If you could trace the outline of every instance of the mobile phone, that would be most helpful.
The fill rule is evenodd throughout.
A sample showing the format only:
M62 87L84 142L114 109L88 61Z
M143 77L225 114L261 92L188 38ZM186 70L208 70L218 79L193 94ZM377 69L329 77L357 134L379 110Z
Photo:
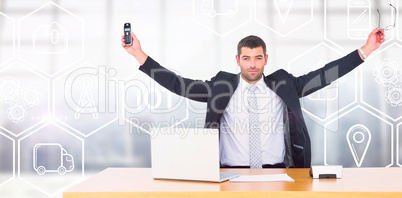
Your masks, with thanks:
M366 39L367 35L370 33L371 12L371 5L370 0L349 0L348 5L348 35L350 39Z
M125 23L124 26L124 36L125 44L128 45L132 45L131 29L131 24L129 23Z

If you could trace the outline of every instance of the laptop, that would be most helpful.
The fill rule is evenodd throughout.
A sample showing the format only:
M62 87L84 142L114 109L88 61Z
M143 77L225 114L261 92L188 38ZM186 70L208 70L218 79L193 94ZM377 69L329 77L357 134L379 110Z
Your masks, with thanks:
M151 131L151 147L152 169L152 178L157 179L182 180L216 182L222 182L240 176L240 173L226 172L220 172L219 149L219 133L218 129L188 128L153 128Z

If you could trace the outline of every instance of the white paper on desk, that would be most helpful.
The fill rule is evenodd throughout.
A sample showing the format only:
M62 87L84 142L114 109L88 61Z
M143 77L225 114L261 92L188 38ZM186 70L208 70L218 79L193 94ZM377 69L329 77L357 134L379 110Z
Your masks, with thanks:
M242 175L236 178L232 179L229 180L232 182L259 182L276 181L285 181L294 182L294 179L293 179L286 174L271 174L269 175Z

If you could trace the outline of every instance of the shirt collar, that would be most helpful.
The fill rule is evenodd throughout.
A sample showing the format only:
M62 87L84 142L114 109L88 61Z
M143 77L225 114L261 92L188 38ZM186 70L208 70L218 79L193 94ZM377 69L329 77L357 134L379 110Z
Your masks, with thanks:
M260 80L255 83L255 84L257 87L257 88L256 92L261 93L266 93L266 89L267 87L264 81L264 75ZM241 75L240 73L240 78L239 85L241 88L242 93L244 93L245 89L247 89L247 86L251 85L246 81L245 81Z

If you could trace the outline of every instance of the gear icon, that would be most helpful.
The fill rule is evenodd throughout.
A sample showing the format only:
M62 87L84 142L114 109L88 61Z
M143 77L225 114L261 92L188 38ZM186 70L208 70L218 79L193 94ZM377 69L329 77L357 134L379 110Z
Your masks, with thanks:
M21 89L18 81L15 79L11 77L6 77L5 79L1 79L0 82L0 101L4 101L7 103L11 103L18 100L20 96Z
M391 61L391 59L387 58L386 57L383 61L379 61L373 71L374 76L376 77L375 80L378 84L381 84L388 87L389 86L394 85L399 81L401 81L401 68L398 67L398 63Z
M22 97L23 103L29 107L31 107L39 104L41 96L38 90L33 88L29 88L31 89L24 89L24 91L22 93Z
M386 99L387 103L391 104L394 107L398 106L402 106L402 91L401 87L397 85L398 86L390 87L388 90L385 94L386 95Z
M26 107L21 104L17 103L18 104L12 104L7 110L8 115L9 119L16 123L24 121L25 117L27 117L27 112Z

